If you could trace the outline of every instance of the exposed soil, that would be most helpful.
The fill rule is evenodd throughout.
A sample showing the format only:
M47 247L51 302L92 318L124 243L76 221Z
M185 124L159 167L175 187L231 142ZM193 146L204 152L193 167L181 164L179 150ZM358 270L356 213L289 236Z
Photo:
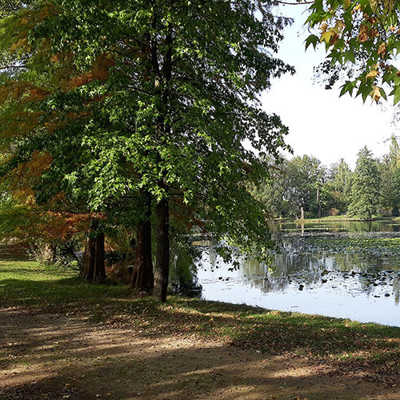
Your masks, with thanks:
M93 321L84 311L46 313L15 307L0 309L0 400L7 400L110 399L121 400L140 399L165 400L210 399L233 400L240 399L313 400L335 399L362 400L400 400L400 385L386 385L370 382L359 372L345 374L326 364L288 355L270 356L251 350L243 350L223 340L203 339L188 333L166 331L150 336L141 327L134 324L119 323L118 318L101 323Z

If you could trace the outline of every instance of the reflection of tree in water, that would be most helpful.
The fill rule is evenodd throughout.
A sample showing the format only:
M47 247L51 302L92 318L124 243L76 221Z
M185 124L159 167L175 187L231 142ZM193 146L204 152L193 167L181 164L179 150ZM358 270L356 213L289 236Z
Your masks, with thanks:
M251 285L259 288L266 292L283 290L292 283L306 284L309 285L318 282L323 274L326 262L325 258L319 258L313 255L303 254L288 254L283 253L275 255L273 262L269 265L263 264L254 259L249 259L243 262L241 269L244 280Z
M252 287L256 287L265 292L281 291L290 286L297 287L301 290L305 287L310 288L325 285L333 288L340 287L353 294L362 293L377 297L394 295L396 304L400 302L400 280L398 259L385 257L376 257L362 254L330 253L314 250L310 252L307 246L307 237L293 237L282 242L280 252L274 256L271 265L260 263L255 259L247 259L242 261L241 268L243 280Z
M376 257L368 255L354 254L335 254L331 256L334 257L338 271L347 272L353 272L355 278L357 277L362 290L366 293L370 294L374 294L376 288L379 287L389 289L395 297L396 304L399 304L400 291L399 274L399 268L398 259L395 257ZM349 276L344 273L344 277Z
M392 268L387 268L392 264L388 264L387 258L384 257L365 255L353 253L351 254L341 253L343 254L338 253L331 256L334 257L337 269L344 272L349 271L366 272L372 270L377 271L387 269L394 269Z
M173 292L189 296L193 296L197 297L201 295L202 286L198 284L196 261L198 261L201 256L201 249L192 246L191 239L179 238L179 240L175 240L171 248L171 269L170 273L171 275L170 280Z
M399 276L395 276L393 280L393 291L395 298L395 304L398 305L399 305L400 299L400 278Z

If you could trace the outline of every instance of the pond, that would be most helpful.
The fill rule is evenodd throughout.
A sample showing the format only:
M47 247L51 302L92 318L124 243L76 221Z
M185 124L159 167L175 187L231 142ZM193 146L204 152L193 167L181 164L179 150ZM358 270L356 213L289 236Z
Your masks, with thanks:
M218 257L213 246L205 247L197 266L197 282L201 289L202 299L242 304L283 311L290 311L344 318L364 322L371 322L400 327L400 226L388 221L380 221L373 223L348 222L341 224L312 224L301 227L289 224L277 227L280 248L269 265L260 263L253 259L240 258L240 268L235 270Z

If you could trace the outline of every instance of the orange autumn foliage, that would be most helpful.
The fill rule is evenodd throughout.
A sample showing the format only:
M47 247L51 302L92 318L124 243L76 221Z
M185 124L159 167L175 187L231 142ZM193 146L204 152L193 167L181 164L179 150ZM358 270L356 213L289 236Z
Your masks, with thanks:
M10 137L20 137L25 136L31 133L37 127L39 123L39 119L43 114L40 112L16 112L6 118L0 118L0 136L5 138Z
M91 216L90 214L83 213L79 214L65 213L45 211L38 207L34 206L24 210L24 223L16 227L12 233L12 237L25 242L30 242L33 240L43 240L47 242L56 241L65 241L70 239L75 235L82 232L86 232L89 228Z
M104 81L108 79L109 75L109 69L115 64L113 60L108 54L103 54L98 56L90 71L80 75L76 76L65 82L65 88L70 90L87 84L95 80Z
M54 212L49 211L43 214L44 218L43 219L45 223L42 225L40 224L35 228L40 230L47 239L56 240L66 240L75 234L82 232L86 232L89 228L91 216L89 213L82 213L78 214Z
M50 168L52 162L52 158L50 154L45 152L34 151L30 160L24 163L20 163L8 176L10 190L18 201L23 204L34 204L34 194L31 188L42 174L42 173Z
M14 199L20 204L24 204L30 206L34 205L35 203L35 195L32 189L28 188L10 188L10 190L12 194Z
M10 81L5 83L0 86L0 104L5 104L9 102L13 102L17 101L20 106L28 103L32 103L44 100L51 93L45 89L32 84L32 83L24 81ZM35 115L41 115L30 112L21 112L19 113L16 112L13 119L18 119L26 115L32 116ZM7 122L13 122L12 120Z

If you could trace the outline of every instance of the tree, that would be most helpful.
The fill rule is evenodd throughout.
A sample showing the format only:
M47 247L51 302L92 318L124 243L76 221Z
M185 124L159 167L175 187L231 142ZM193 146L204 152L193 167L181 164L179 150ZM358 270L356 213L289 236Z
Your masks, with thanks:
M382 207L390 209L393 216L399 216L400 198L400 188L399 184L400 168L400 148L396 137L393 134L390 139L390 145L388 154L385 155L379 164L381 179L381 201Z
M303 155L302 157L298 156L287 162L285 177L285 198L292 204L292 208L297 215L300 211L300 218L304 218L304 212L306 211L311 213L316 216L321 212L321 190L324 179L325 171L321 166L319 160L311 156Z
M55 261L55 253L59 245L70 239L72 235L87 229L90 216L87 208L77 196L65 197L66 184L60 180L60 170L65 174L65 163L73 158L70 154L83 154L79 146L73 146L70 140L64 138L61 146L54 148L55 141L60 140L60 132L55 129L64 123L55 120L63 116L54 109L47 111L51 118L39 120L45 114L44 102L52 93L51 75L48 75L47 88L44 88L43 71L38 63L40 57L44 55L43 50L38 52L26 51L26 25L44 17L32 6L35 2L9 2L8 13L12 16L3 20L5 24L19 21L18 9L28 16L22 27L17 24L14 28L15 37L4 37L1 63L13 59L11 66L6 64L1 77L1 100L2 138L1 142L3 158L2 169L3 184L7 185L8 191L14 201L9 204L10 212L3 212L1 216L3 225L9 224L12 228L1 232L3 236L19 237L18 232L22 230L27 234L22 238L40 255L44 251L49 262ZM89 280L102 281L105 275L104 264L104 236L97 225L97 230L91 229L91 235L96 244L85 259L82 274ZM41 138L45 126L54 137ZM25 217L12 220L14 213ZM71 116L72 120L77 121L76 114ZM84 217L85 224L78 223ZM32 63L36 68L29 68ZM96 263L91 257L96 256Z
M370 220L377 209L379 203L380 191L380 176L376 160L373 159L372 154L366 146L359 151L356 166L353 177L353 181L351 198L351 202L348 209L350 215L356 215L366 219Z
M181 198L185 207L190 210L193 224L202 221L204 228L218 239L225 238L248 250L257 244L261 252L270 238L264 224L264 208L245 189L245 182L258 182L267 175L268 166L261 157L266 154L278 158L280 149L285 149L283 138L287 130L276 115L268 115L261 110L257 94L269 87L271 78L294 70L271 55L277 51L282 29L287 21L273 16L270 4L247 0L226 2L173 0L148 2L120 0L110 3L56 0L49 5L42 1L30 11L22 10L14 17L2 22L8 36L0 38L3 48L14 48L24 61L24 72L7 78L6 91L25 82L17 96L8 103L12 107L20 107L25 112L40 112L40 118L25 132L24 143L14 139L10 145L18 147L12 158L24 156L28 160L36 147L52 155L52 173L42 177L42 190L47 194L51 185L57 193L61 185L66 197L82 201L89 212L108 212L127 199L133 199L133 204L146 204L147 209L140 208L130 224L141 222L149 229L150 211L154 214L157 247L156 254L155 289L164 302L168 283L170 234L170 205L176 196ZM40 98L23 100L33 86L42 90ZM74 152L68 160L63 159L67 147ZM247 140L260 156L242 145ZM151 247L147 243L145 253L149 254ZM146 196L150 201L140 202Z
M274 160L269 160L271 164L268 178L251 188L253 194L255 198L264 204L271 218L276 217L284 217L291 215L292 211L287 200L285 197L285 191L286 177L285 179L287 165L287 161L283 160L277 164Z
M338 163L332 166L330 170L330 176L329 183L332 190L331 194L335 199L335 207L342 212L346 212L348 206L351 200L352 175L352 171L343 158Z

